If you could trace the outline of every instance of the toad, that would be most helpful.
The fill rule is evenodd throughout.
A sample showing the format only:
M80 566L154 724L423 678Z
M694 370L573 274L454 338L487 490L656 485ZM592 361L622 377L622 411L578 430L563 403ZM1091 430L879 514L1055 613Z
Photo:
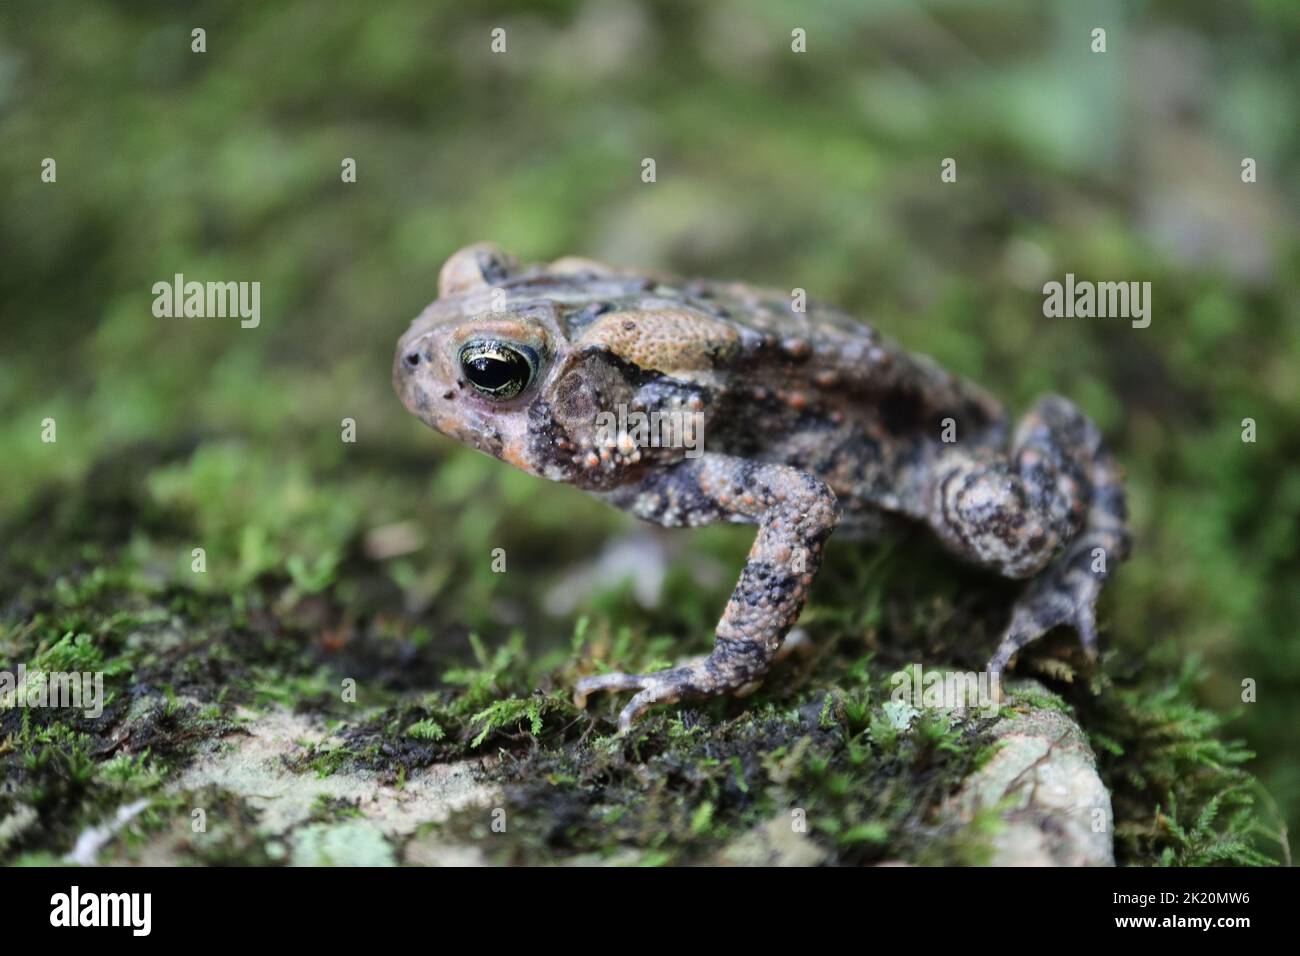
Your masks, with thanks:
M440 270L437 298L413 322L397 346L392 381L404 405L431 428L535 475L579 487L642 519L672 528L730 522L757 525L755 541L715 631L713 651L696 663L645 674L607 673L585 677L574 689L580 707L594 691L634 693L618 717L623 733L652 705L750 692L764 677L807 600L831 532L871 537L908 525L926 528L955 555L1001 576L1026 581L987 669L999 674L1023 647L1056 626L1072 626L1089 655L1097 653L1095 606L1103 581L1129 551L1123 479L1096 426L1066 398L1042 396L1014 428L994 397L923 356L909 353L868 325L831 306L735 282L692 280L619 269L578 257L524 266L492 244L481 243L456 252Z

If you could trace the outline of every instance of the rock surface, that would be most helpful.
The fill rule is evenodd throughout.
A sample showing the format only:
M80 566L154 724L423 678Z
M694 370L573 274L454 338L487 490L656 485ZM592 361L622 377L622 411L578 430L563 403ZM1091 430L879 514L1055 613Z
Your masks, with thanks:
M248 716L237 732L223 736L166 785L167 796L184 801L219 788L253 810L255 840L266 848L269 858L294 865L483 865L489 862L481 848L433 826L458 810L480 808L485 828L502 793L493 783L494 759L465 760L415 769L400 781L353 768L321 773L301 765L304 749L330 749L336 742L317 719L277 709ZM988 730L997 749L941 807L939 824L948 831L968 829L987 845L993 865L1113 866L1111 804L1085 736L1057 698L1033 681L1010 684L1012 707L1004 708ZM723 866L815 866L833 858L824 845L786 814L778 814L726 843L706 861ZM204 806L176 814L176 824L137 849L132 858L155 866L189 862L206 841L221 839L221 814L213 809L211 833L187 825ZM81 833L79 863L122 863L118 819ZM631 850L610 855L580 854L563 862L591 865L635 864L641 857ZM0 835L20 830L29 822L18 813L0 825ZM905 705L892 711L903 729L920 713ZM954 727L976 717L973 709L945 714ZM330 805L347 810L339 818L321 817L322 808ZM145 808L133 804L132 817Z
M970 821L981 811L995 808L1003 823L992 836L992 864L1003 866L1114 866L1111 796L1097 773L1095 757L1080 727L1067 713L1049 706L1036 706L1014 716L1000 718L991 731L1001 746L989 762L967 779L960 792L948 804L949 811L959 820ZM1033 691L1035 699L1056 699L1033 681L1019 681L1009 685L1010 690Z

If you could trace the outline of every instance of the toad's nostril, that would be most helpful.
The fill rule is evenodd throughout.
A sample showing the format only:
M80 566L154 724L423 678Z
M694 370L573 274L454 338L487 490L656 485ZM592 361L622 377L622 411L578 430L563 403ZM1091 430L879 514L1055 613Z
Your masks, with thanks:
M408 367L414 368L418 366L420 362L420 356L418 352L413 351L406 354L404 359Z

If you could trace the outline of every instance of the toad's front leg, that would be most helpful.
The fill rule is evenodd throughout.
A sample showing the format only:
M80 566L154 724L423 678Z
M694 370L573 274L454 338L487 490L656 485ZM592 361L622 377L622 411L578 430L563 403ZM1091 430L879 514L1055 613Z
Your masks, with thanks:
M575 687L575 704L583 707L589 694L596 691L638 691L618 717L622 733L651 705L738 693L762 678L804 605L821 561L823 547L839 516L835 495L820 478L784 465L756 463L723 455L707 454L697 459L687 460L607 496L612 503L645 519L670 527L697 526L725 521L759 524L759 530L739 580L716 629L713 652L697 663L643 675L612 673L583 678Z

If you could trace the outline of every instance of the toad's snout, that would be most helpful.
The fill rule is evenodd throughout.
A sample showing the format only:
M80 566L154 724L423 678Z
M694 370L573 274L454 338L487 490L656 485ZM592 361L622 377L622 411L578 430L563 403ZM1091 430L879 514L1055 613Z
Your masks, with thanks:
M392 383L399 397L408 408L417 414L428 406L425 385L429 375L432 358L429 348L428 334L411 337L405 337L398 343L392 369Z

